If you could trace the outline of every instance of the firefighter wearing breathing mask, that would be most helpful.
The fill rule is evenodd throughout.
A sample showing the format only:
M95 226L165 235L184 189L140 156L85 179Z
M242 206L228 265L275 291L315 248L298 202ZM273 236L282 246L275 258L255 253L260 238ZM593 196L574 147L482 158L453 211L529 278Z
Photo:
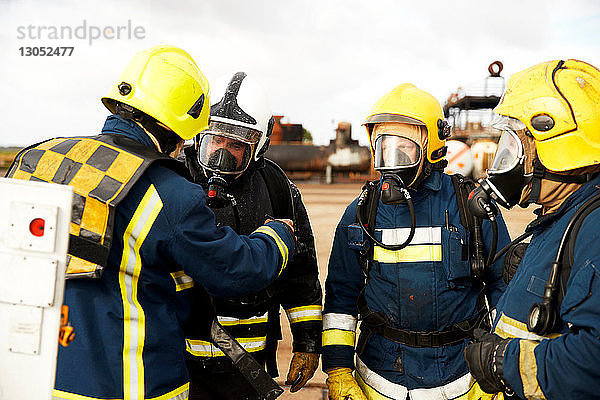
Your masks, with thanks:
M531 399L600 399L600 373L597 367L600 351L600 254L598 246L600 218L598 189L600 182L600 70L579 60L556 60L539 64L514 75L509 81L502 100L494 111L498 114L493 126L503 131L495 158L487 177L473 194L470 205L475 213L492 198L506 208L535 203L542 206L536 211L537 217L515 242L530 235L532 240L515 263L505 263L505 278L511 282L498 304L493 333L483 335L466 349L465 356L471 372L486 392L515 393L515 397ZM519 244L515 243L508 247L509 252Z
M379 181L367 183L361 195L348 206L336 230L328 268L322 337L323 368L326 373L330 399L471 399L488 398L473 381L462 354L474 328L483 322L487 310L497 302L505 287L501 277L500 262L477 273L478 277L485 275L486 286L473 272L473 237L460 216L465 213L467 192L461 189L466 178L444 175L445 140L449 132L440 104L434 97L410 84L402 84L381 98L375 105L365 123L373 152L374 166L381 176ZM490 220L478 225L479 249L492 250L494 234ZM510 241L501 217L496 217L496 238L501 247ZM360 318L360 336L355 346L355 332Z
M250 373L244 373L236 368L229 356L215 346L215 339L209 330L211 318L205 311L214 307L215 318L234 339L241 344L272 377L278 376L276 360L277 342L281 338L280 307L286 311L292 334L293 355L286 381L292 393L300 390L314 374L319 364L322 321L322 292L319 280L314 240L309 219L298 189L275 163L264 156L269 144L274 121L266 93L259 84L244 72L237 72L210 93L217 101L212 105L208 129L196 135L196 145L185 148L185 161L195 181L207 190L209 207L213 210L218 226L227 225L240 234L252 233L268 218L284 218L293 220L297 233L296 250L277 280L265 289L243 297L222 296L209 299L203 287L193 288L193 321L186 330L187 364L191 376L190 399L265 399L262 386L255 384L257 373L265 373L257 369Z

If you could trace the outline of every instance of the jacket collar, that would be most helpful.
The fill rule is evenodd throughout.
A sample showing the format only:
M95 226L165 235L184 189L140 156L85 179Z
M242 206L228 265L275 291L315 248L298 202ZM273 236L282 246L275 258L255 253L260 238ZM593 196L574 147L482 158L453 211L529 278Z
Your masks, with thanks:
M563 215L574 207L584 202L591 197L599 192L600 186L600 173L590 181L584 184L576 191L566 198L562 205L554 212L541 216L542 209L541 207L533 211L539 217L527 226L526 231L529 231L540 226L545 226L560 218Z
M441 172L436 170L433 170L430 175L430 176L425 179L421 184L421 187L427 189L438 192L440 190L442 185L442 179Z
M133 121L125 119L118 115L113 114L113 115L108 116L102 129L102 133L111 133L125 136L154 150L157 150L155 145L143 129Z

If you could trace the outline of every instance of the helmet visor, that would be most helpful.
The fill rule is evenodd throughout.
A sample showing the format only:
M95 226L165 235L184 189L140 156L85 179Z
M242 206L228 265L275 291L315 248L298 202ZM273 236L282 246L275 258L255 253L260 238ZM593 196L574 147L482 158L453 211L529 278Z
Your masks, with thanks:
M517 134L512 129L503 130L498 145L497 150L490 168L488 171L489 174L498 174L507 172L513 169L517 164L523 160L523 146Z
M394 135L385 134L377 136L375 140L374 168L378 170L388 170L401 169L414 166L419 163L421 156L421 150L419 145L414 141L405 137Z
M258 130L246 127L231 124L218 121L212 121L211 119L208 129L199 135L204 135L210 133L220 134L224 134L230 137L246 142L250 144L255 144L259 141L262 133Z
M201 166L211 171L226 174L238 174L244 171L248 166L252 158L253 149L255 144L242 140L237 136L231 134L216 132L206 131L200 135L200 142L198 148L198 160Z

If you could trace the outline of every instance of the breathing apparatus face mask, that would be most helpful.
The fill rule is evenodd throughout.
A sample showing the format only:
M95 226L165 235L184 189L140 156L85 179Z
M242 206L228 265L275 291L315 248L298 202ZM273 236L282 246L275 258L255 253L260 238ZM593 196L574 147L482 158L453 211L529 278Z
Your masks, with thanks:
M225 188L247 169L253 157L255 147L260 137L260 132L252 129L219 122L211 122L208 129L199 135L197 141L197 153L198 161L209 178L208 185L208 199L211 206L222 206L228 203Z
M487 171L488 177L479 181L480 185L473 193L474 199L470 199L471 210L480 217L485 218L480 212L476 212L477 204L483 202L490 203L486 198L490 198L509 210L516 204L527 205L528 190L533 176L533 164L536 157L534 142L525 125L515 118L497 115L491 123L492 127L501 131L501 135L496 153L490 169Z
M260 136L260 132L248 128L217 122L211 122L208 129L200 134L198 146L198 160L201 166L205 169L212 172L227 175L239 175L246 170L252 159L255 146Z
M401 202L404 197L401 190L410 187L416 180L422 168L423 150L423 141L427 139L422 126L403 123L390 122L375 125L373 132L374 162L374 169L380 172L382 176L382 201L387 204L395 204Z

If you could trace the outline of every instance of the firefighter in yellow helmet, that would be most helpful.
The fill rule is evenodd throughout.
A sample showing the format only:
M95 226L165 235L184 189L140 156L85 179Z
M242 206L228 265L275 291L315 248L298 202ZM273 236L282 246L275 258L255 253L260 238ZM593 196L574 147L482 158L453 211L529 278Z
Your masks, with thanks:
M51 139L23 150L16 158L8 173L8 177L72 185L75 193L70 231L68 267L64 301L70 308L69 316L75 331L75 341L58 352L57 374L53 399L187 399L189 382L184 360L185 343L182 328L189 307L184 297L192 285L201 285L214 296L242 295L262 289L279 275L293 252L293 234L290 226L281 221L270 221L247 236L239 236L229 228L216 228L212 211L205 206L205 195L202 188L187 179L187 169L168 155L176 155L183 142L207 127L209 111L208 83L190 56L180 48L161 45L137 54L102 101L112 113L98 136Z
M597 364L600 354L600 282L599 278L600 252L598 245L600 218L598 189L600 180L600 70L589 64L573 59L565 61L556 60L538 64L512 76L501 101L494 111L498 115L493 125L502 132L497 152L487 177L472 197L471 205L475 212L491 198L509 209L516 204L523 206L534 203L542 206L536 211L538 218L531 223L522 238L533 235L529 245L515 243L507 248L514 261L506 264L504 274L510 285L498 303L492 334L481 335L478 341L468 346L465 353L469 368L486 392L516 393L517 397L531 399L585 399L600 398L600 379Z
M501 263L486 267L487 254L474 250L483 248L493 252L493 227L490 221L476 224L466 208L467 196L473 186L465 177L444 175L445 140L449 134L449 128L443 118L441 106L434 97L410 84L402 84L381 98L375 105L365 122L374 158L374 168L381 173L381 180L367 184L363 192L347 209L337 227L328 267L322 341L323 369L329 375L327 382L330 399L454 399L489 399L473 381L462 355L474 329L487 317L488 305L494 306L505 288L501 275ZM500 216L495 221L500 247L509 242L508 232ZM354 338L358 319L362 320L358 342Z

